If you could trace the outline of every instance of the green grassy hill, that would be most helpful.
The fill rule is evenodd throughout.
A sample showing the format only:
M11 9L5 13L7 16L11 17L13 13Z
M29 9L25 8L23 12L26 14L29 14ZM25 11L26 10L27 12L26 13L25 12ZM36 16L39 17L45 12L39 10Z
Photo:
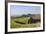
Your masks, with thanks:
M29 19L29 17L23 17L19 18L11 19L11 26L10 24L11 28L28 28L37 27L37 25L35 24L27 24ZM16 21L21 22L26 24L20 24L16 23Z

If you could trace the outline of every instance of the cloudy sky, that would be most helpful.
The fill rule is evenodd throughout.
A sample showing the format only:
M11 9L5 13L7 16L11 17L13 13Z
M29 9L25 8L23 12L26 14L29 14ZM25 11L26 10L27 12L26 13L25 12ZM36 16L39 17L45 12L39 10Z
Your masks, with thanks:
M10 12L11 16L17 15L28 14L40 14L41 13L41 9L40 6L26 6L16 5L12 5L10 6L10 10L11 14Z

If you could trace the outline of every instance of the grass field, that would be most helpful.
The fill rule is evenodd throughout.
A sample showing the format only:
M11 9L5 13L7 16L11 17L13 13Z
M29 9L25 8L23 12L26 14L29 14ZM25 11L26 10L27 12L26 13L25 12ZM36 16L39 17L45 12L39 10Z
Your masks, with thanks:
M40 25L40 23L31 24L27 24L28 23L29 17L23 17L21 18L11 19L11 26L10 24L11 28L30 28L39 27ZM20 22L27 23L25 24L19 24L14 21L18 21Z

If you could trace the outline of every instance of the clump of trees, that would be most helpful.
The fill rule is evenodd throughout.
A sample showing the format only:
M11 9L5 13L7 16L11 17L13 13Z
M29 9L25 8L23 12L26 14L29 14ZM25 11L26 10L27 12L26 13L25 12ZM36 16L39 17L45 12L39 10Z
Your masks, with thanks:
M31 16L29 20L28 19L28 24L31 24L33 19L32 18Z

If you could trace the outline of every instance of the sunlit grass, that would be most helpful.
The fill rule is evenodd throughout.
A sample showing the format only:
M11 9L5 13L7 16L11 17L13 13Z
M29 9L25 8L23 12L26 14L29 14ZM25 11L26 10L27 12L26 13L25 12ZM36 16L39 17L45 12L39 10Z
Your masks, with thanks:
M11 26L10 24L11 28L33 28L38 26L35 24L18 24L14 21L24 22L22 23L28 23L28 19L30 18L27 17L23 17L23 18L11 19Z

